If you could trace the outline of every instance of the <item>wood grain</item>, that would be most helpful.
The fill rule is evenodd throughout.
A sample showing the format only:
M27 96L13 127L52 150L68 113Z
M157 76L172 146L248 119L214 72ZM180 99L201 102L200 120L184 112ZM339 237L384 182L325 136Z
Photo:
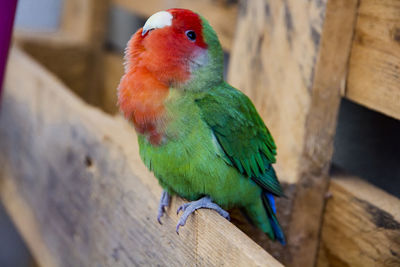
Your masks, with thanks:
M112 3L147 18L158 11L170 8L185 8L190 9L202 15L206 18L217 33L223 48L228 51L232 49L231 48L234 36L237 14L237 5L234 1L214 0L168 0L170 1L160 0L134 1L128 0L112 0Z
M400 200L356 177L344 174L338 174L333 177L329 189L332 196L327 202L322 229L321 242L317 266L323 267L330 266L400 266Z
M353 43L350 61L350 66L346 92L346 97L360 104L372 109L383 113L397 119L400 119L400 14L400 0L360 0L360 4L356 27L355 37Z
M258 0L256 1L241 1L238 24L229 73L229 80L233 85L242 90L251 98L274 136L278 148L277 171L281 181L296 185L296 191L292 200L293 206L288 234L288 242L291 256L284 261L289 265L296 266L312 266L316 257L320 224L324 200L324 196L328 183L328 168L331 160L337 113L347 73L347 67L356 15L357 0L347 1L343 0L331 1L290 1Z
M201 210L190 217L186 226L182 228L179 236L175 232L176 217L175 210L184 201L173 197L172 204L163 220L163 225L157 224L156 213L161 189L154 178L146 169L139 158L136 138L133 128L120 117L113 118L86 104L74 96L52 75L19 50L13 49L6 79L5 92L0 114L0 184L0 194L5 206L40 264L44 266L121 266L144 265L193 266L239 265L254 266L282 266L278 262L229 222L210 210Z
M317 255L320 229L323 213L326 192L329 180L328 173L331 163L337 119L341 96L347 74L348 59L353 36L358 0L349 1L345 0L329 0L327 3L319 50L319 55L316 61L309 108L307 112L304 141L298 169L300 176L296 189L296 195L293 201L293 207L289 232L289 240L291 252L291 265L300 266L307 266L314 265ZM301 257L301 255L308 255L308 257Z

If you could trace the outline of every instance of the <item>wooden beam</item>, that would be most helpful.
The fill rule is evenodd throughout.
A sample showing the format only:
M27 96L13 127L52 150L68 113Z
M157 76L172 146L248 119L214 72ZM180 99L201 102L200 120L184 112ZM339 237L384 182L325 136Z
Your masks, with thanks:
M356 27L355 37L353 41L348 79L346 93L346 97L362 105L400 120L400 14L400 1L396 0L360 0L360 4Z
M31 253L34 252L35 262L39 262L41 266L46 266L50 267L55 266L60 266L55 263L53 258L45 244L43 237L40 233L40 229L42 226L38 225L38 222L35 218L35 212L29 206L20 196L18 190L13 182L12 182L15 177L11 176L10 166L6 165L4 161L0 161L0 165L1 169L0 174L0 200L5 207L6 205L8 214L15 218L18 218L18 221L13 223L23 224L21 228L19 224L17 225L18 231L28 244L34 244L35 248L34 249L30 248ZM37 265L31 265L36 267Z
M400 200L356 177L344 174L334 175L329 188L331 198L327 201L322 229L321 241L318 260L318 267L333 266L400 266Z
M105 71L104 69L105 76L104 91L102 105L102 109L111 114L114 114L118 112L117 101L117 95L116 90L119 84L121 78L124 73L123 58L123 54L120 54L112 52L106 52L104 55L105 62L104 65Z
M109 0L64 0L63 4L60 27L59 31L67 35L69 39L77 40L79 42L96 46L102 46L106 30L108 11L108 6Z
M139 158L137 142L133 127L120 117L113 118L89 106L69 92L55 77L21 51L13 49L9 63L0 115L0 193L3 202L38 262L44 266L81 266L104 265L108 266L155 265L213 265L282 266L276 260L229 222L211 210L201 210L189 219L187 225L182 228L179 236L174 232L178 218L175 211L183 201L178 198L173 198L171 207L162 219L163 225L157 224L156 215L161 189L154 178L146 169Z
M103 97L104 75L104 60L102 51L104 42L108 11L108 0L66 0L64 3L60 27L58 31L49 33L43 32L29 32L21 30L17 30L14 35L16 43L55 74L62 79L62 81L76 93L88 102L97 106L101 106Z
M286 233L291 256L284 262L293 266L312 266L316 258L320 225L325 193L328 183L328 173L333 147L333 139L336 127L336 118L347 72L347 66L357 9L357 0L302 1L294 0L281 1L273 0L258 0L256 1L241 1L236 37L232 52L229 80L233 85L242 90L252 99L273 135L278 147L277 169L280 180L296 186L296 191L292 200L292 207L289 229Z
M138 14L147 18L158 11L170 8L185 8L190 9L202 15L206 18L217 33L222 46L225 50L230 51L232 45L235 29L237 13L237 5L231 1L217 0L219 1L211 0L174 0L170 1L160 0L135 1L127 0L112 0L112 3L134 13Z
M98 54L87 47L74 43L68 43L63 44L58 42L45 42L44 39L30 39L23 37L21 39L17 39L16 43L23 49L48 69L55 74L69 87L78 95L90 103L95 104L100 102L101 95L97 94L93 94L91 79L93 68L96 68L94 60Z
M14 34L18 40L24 40L37 43L41 42L44 44L51 43L51 45L80 45L98 47L102 47L105 36L108 14L109 0L65 0L63 2L59 28L54 32L44 32L39 29L35 30L27 30L16 28Z

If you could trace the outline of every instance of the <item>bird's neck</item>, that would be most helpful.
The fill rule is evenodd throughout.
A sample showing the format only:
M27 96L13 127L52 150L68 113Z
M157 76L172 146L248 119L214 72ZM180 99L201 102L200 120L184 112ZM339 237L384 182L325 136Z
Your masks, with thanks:
M134 67L128 70L122 78L119 87L118 100L120 108L126 118L134 124L136 131L140 134L145 135L152 144L157 145L161 143L163 136L163 130L166 118L164 102L168 95L169 87L165 84L161 82L151 73L144 67Z
M125 56L125 73L120 82L118 89L118 102L120 109L126 118L133 123L138 133L146 136L149 141L153 144L160 144L163 137L163 132L166 118L166 113L164 104L165 100L168 96L169 90L169 85L167 80L161 78L157 75L158 67L164 65L157 61L157 57L152 56L150 51L144 46L144 38L141 34L141 29L133 35L129 42Z

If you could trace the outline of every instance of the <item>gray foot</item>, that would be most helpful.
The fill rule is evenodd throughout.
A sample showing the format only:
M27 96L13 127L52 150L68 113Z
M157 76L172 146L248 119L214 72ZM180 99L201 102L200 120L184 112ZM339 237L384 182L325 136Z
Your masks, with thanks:
M159 201L158 214L157 219L160 224L162 224L161 222L161 218L163 215L165 211L165 207L168 207L170 202L170 197L167 191L164 190L161 196L160 203Z
M207 196L195 201L191 201L193 202L186 203L180 206L177 211L178 215L180 211L184 211L178 222L176 229L177 234L179 234L179 228L180 226L184 226L189 215L195 211L196 210L201 208L205 208L212 209L216 211L222 216L228 220L230 220L230 218L229 213L216 204L212 202L211 198Z

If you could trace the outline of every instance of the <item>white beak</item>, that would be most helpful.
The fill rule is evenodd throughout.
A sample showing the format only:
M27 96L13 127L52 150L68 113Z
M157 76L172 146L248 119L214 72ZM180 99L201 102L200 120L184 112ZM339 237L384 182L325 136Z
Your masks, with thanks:
M169 12L165 11L159 11L148 18L148 19L143 27L142 36L143 36L149 31L158 28L162 28L166 26L171 26L173 17Z

